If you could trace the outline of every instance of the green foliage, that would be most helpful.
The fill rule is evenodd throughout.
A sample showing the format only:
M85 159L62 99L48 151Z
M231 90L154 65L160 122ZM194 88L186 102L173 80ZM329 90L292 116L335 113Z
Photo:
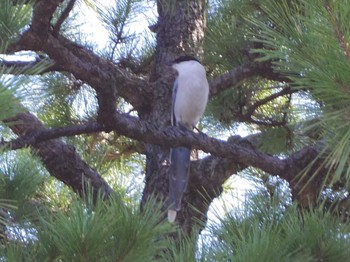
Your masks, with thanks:
M230 213L224 218L219 218L220 223L211 227L211 231L213 235L212 241L206 243L206 248L203 248L207 261L341 261L346 260L350 253L348 236L350 228L348 224L343 224L339 218L333 216L329 213L320 211L301 211L295 206L290 206L284 211L273 199L269 200L265 196L261 196L246 204L246 209L243 214L234 211Z
M208 114L212 114L215 118L219 119L222 123L231 124L235 121L257 124L263 126L276 126L281 125L292 118L291 112L289 112L290 102L290 95L278 95L278 93L283 91L284 85L273 81L267 81L257 78L236 87L225 90L219 95L214 97L210 102L208 109Z
M350 129L348 116L350 102L349 87L350 76L347 72L350 65L350 59L348 47L350 28L346 18L350 10L347 4L343 1L270 1L261 7L268 20L250 19L251 23L260 29L260 35L254 34L254 40L262 43L264 48L254 50L263 56L262 60L273 59L275 70L287 76L292 82L295 88L307 88L315 100L321 105L322 114L321 121L316 122L327 145L326 151L331 151L324 165L335 173L335 181L344 175L349 178L350 170L347 162L350 155L349 145Z
M22 151L19 151L14 154L8 153L1 157L2 163L0 171L2 176L1 184L3 183L1 187L4 191L2 193L4 194L3 197L7 196L9 198L18 201L34 196L38 186L42 181L45 173L41 167L40 161L36 158L30 155L27 149Z
M10 211L12 211L16 209L16 203L13 201L6 199L0 199L0 238L0 243L2 242L1 240L6 239L7 237L6 233L4 232L9 223L8 224L8 219Z
M29 77L25 76L14 78L13 75L20 74L39 74L49 66L48 62L41 62L28 69L4 68L0 68L0 120L4 120L13 117L17 114L26 110L25 105L28 103L26 103L32 95L32 91L29 87L29 83L33 84L34 81ZM31 104L32 103L38 102L43 96L31 100ZM2 51L0 47L0 53ZM0 57L0 61L2 60Z
M1 160L0 171L0 198L5 198L13 202L16 206L16 210L13 212L9 212L9 216L16 219L14 220L19 223L23 221L27 218L34 215L33 205L32 201L37 197L39 187L44 181L46 174L38 159L32 156L28 150L14 152L10 152L2 155L0 159Z
M140 4L141 0L124 0L122 1L115 1L112 5L107 7L102 5L97 7L97 11L100 19L105 26L109 33L109 38L110 42L108 47L108 51L103 55L112 60L118 60L127 64L131 64L135 67L135 64L142 64L142 60L149 58L150 50L153 55L154 45L151 36L148 34L137 32L139 29L130 30L131 27L136 27L135 25L140 23L139 18L141 14L146 16L147 8L145 4Z
M197 245L197 236L187 237L189 236L183 236L179 231L177 241L173 239L169 239L167 243L167 248L166 252L162 253L161 258L159 261L165 261L180 262L187 261L189 262L196 261Z
M80 156L92 167L97 170L114 190L124 197L124 201L128 204L141 199L143 185L143 178L142 174L144 169L144 156L137 153L142 150L143 146L140 144L125 137L112 133L100 133L87 136L77 136L73 138L68 138L67 142L74 145Z
M93 117L96 110L96 102L94 98L94 94L89 88L83 88L83 84L70 75L60 74L56 73L47 74L40 79L39 81L41 92L45 94L40 104L41 105L38 109L39 116L47 126L55 127L69 124ZM73 106L77 103L81 104L78 108Z
M137 0L125 0L119 1L114 3L114 7L108 8L107 9L99 8L98 11L102 22L104 23L111 33L110 38L118 43L131 36L132 35L122 35L126 33L125 32L124 28L134 19L136 14L140 13L140 6L136 5L141 1Z
M42 204L43 208L47 207L54 210L57 209L66 210L70 205L75 193L68 187L63 184L63 182L59 181L53 177L46 177L42 184L41 182L36 195L36 199L39 205L38 207L39 209Z
M25 69L8 68L0 66L0 120L4 120L13 117L18 113L25 111L25 109L21 102L24 101L27 96L29 96L29 93L26 87L31 78L23 77L13 78L12 75L19 74L38 74L44 70L49 66L47 62L40 62L32 67ZM5 57L0 57L0 61L8 59ZM3 53L3 49L0 45L0 54Z
M212 98L205 113L211 118L219 121L224 128L236 129L243 126L237 123L244 123L245 128L251 132L262 132L266 139L260 149L267 152L281 152L286 153L295 146L301 146L301 137L292 136L294 125L297 118L296 110L300 110L293 101L297 99L285 91L289 88L288 84L258 78L254 78L227 89ZM259 35L262 30L253 23L247 23L246 19L261 19L266 24L268 20L259 7L270 1L229 1L223 0L221 1L212 1L209 13L204 43L205 62L209 64L208 73L212 77L225 73L235 67L258 56L257 54L251 52L251 48L256 48L263 45L251 39L251 35ZM271 143L271 138L279 140L275 143Z
M316 211L301 211L295 206L290 206L285 209L273 199L259 196L247 203L244 211L227 213L225 217L218 218L220 222L209 226L210 238L206 238L196 245L196 237L191 238L185 237L178 243L168 238L168 234L173 233L175 228L166 222L158 222L162 214L156 206L155 202L150 201L141 214L138 207L130 208L121 204L120 199L113 199L109 201L98 200L93 202L91 192L87 192L84 198L75 197L67 210L47 210L39 216L40 220L35 224L38 231L36 239L32 239L27 245L20 245L15 241L10 241L5 249L0 249L0 255L7 259L31 261L316 261L345 261L350 254L348 236L350 228L348 224L344 224L340 219L326 212Z
M10 152L1 155L0 160L0 226L1 224L0 234L1 244L4 244L15 235L15 231L21 232L29 237L32 228L27 219L36 217L35 210L33 207L33 202L38 191L39 186L42 182L44 177L43 171L39 162L36 158L31 157L27 150ZM23 238L23 235L19 234L18 239Z
M204 46L205 62L214 66L213 68L209 68L209 72L214 76L222 73L228 70L232 69L232 67L242 62L243 58L242 53L240 49L243 43L246 43L247 28L242 19L242 9L246 11L250 10L250 5L245 1L228 1L224 0L222 1L218 1L212 10L208 15L207 25L205 35Z
M24 108L23 103L31 94L32 90L29 90L28 85L31 82L35 82L31 78L25 75L35 74L39 74L45 70L50 64L46 61L39 62L33 61L33 65L27 67L21 68L12 67L0 66L0 120L4 120L13 117L17 114L21 112L25 111L25 106ZM0 38L0 62L5 61L11 61L11 57L9 57L2 55L5 51L7 46L9 43L9 39L5 38ZM16 5L14 8L17 10L14 15L21 15L16 12L19 10L21 10L20 5ZM0 13L2 12L1 5L4 4L4 6L6 1L0 3ZM22 75L15 78L13 76L15 75ZM36 103L32 99L31 103ZM1 31L1 22L0 23L0 33ZM21 59L17 57L19 60Z
M287 152L291 149L291 145L292 141L294 141L292 133L287 127L278 127L274 128L271 128L261 132L261 136L259 138L259 149L265 152L267 152L273 154L278 154L282 152ZM271 145L271 137L273 137L274 141L273 145Z
M14 4L13 0L2 0L0 3L0 42L0 46L8 45L6 44L15 38L21 30L23 30L26 25L28 25L31 17L31 13L32 9L31 4L21 4L22 1L16 1L20 3Z
M23 110L23 109L20 105L18 100L15 96L15 90L11 90L3 81L0 81L0 120L3 120L12 117Z
M31 244L20 248L14 242L10 242L8 246L2 254L7 257L15 254L11 251L15 248L17 257L23 257L27 254L26 261L147 261L153 261L155 257L160 255L167 246L167 235L173 232L173 226L166 222L160 222L159 220L162 215L158 205L152 199L145 207L144 212L140 213L139 208L129 208L120 203L120 199L112 199L108 201L104 201L100 198L94 203L91 192L88 189L83 198L76 197L72 202L68 210L47 210L41 217L37 227L38 229L37 240L33 240Z

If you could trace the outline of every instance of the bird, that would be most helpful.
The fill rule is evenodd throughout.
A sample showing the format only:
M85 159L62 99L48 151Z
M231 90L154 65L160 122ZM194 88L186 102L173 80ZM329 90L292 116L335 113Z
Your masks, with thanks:
M201 64L199 60L192 56L186 55L178 57L170 65L177 71L178 75L174 82L172 96L171 124L182 129L193 131L203 114L207 105L209 92L209 87L204 66ZM181 204L182 198L187 186L189 174L191 149L186 147L171 148L169 172L169 193L168 220L173 223L176 218L177 212L181 210Z

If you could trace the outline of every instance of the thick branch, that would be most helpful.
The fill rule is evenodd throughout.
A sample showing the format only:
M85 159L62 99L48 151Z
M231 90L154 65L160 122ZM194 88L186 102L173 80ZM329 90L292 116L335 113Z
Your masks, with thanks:
M216 192L217 189L221 189L223 184L228 178L242 170L248 167L248 166L237 161L227 158L218 157L211 155L198 160L192 161L191 166L191 175L190 192L192 187L203 190L203 189L207 192L215 191L213 193L216 198L218 192ZM238 136L234 136L229 138L228 143L235 144L241 147L252 150L256 150L257 146L260 142L259 137L259 133L255 135L251 135L244 138ZM210 173L206 171L211 170Z
M0 142L0 146L8 148L15 150L26 147L34 145L38 143L66 136L73 136L83 134L87 134L105 131L106 127L103 125L96 122L91 122L93 123L88 123L84 125L74 125L63 127L54 128L48 129L41 128L36 130L32 130L30 133L22 135L18 138L8 142L4 141ZM11 128L16 128L14 127L10 125Z
M34 153L39 156L42 162L51 175L55 177L59 180L68 185L76 192L80 194L83 192L83 182L88 180L96 193L99 189L107 196L111 194L112 190L103 178L93 169L86 164L75 151L74 147L68 145L57 139L42 142L36 141L38 142L32 144L33 150ZM20 113L15 117L7 120L11 129L19 136L29 137L33 134L42 132L45 133L45 128L41 122L33 115L29 113Z
M49 0L41 1L43 0L39 1L36 1L34 6L32 24L32 29L35 33L36 34L43 39L46 39L49 31L50 30L51 22L53 15L57 8L64 0Z
M237 67L222 75L214 79L209 82L210 86L210 97L214 96L223 91L229 88L234 87L240 84L244 80L254 77L258 77L258 76L266 78L272 80L281 81L281 82L285 81L289 81L288 79L279 74L274 72L271 66L271 62L260 62L254 61L256 62L249 62Z
M273 175L285 176L287 166L286 161L268 154L260 152L258 150L242 146L238 143L233 143L209 137L203 133L197 134L193 132L182 130L176 127L169 126L163 129L159 129L159 127L125 114L116 114L115 120L110 127L119 134L144 142L169 147L184 146L197 148L217 156L233 160L237 163L248 166L259 168ZM32 145L65 135L68 136L72 135L102 131L106 129L102 124L96 123L92 123L85 125L80 125L51 129L38 128L37 131L33 129L23 137L23 142L20 137L17 141L13 141L13 145L19 146L32 144Z

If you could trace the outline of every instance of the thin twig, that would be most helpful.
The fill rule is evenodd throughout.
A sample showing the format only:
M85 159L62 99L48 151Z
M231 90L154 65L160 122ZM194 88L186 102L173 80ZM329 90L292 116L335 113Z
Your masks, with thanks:
M64 21L68 18L69 14L73 8L76 1L77 0L70 0L70 1L65 9L62 13L58 20L57 21L53 28L53 36L57 37L61 28L62 25Z
M279 97L292 94L297 92L301 90L296 89L292 89L288 87L289 88L285 88L278 92L272 94L260 100L259 100L249 107L246 114L251 115L254 113L257 108L270 102L278 98Z

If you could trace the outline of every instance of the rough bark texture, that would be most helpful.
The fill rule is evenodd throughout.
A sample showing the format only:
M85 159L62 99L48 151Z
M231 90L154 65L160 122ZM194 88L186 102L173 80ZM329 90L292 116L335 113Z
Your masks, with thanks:
M157 42L152 72L149 72L149 80L145 80L144 76L140 77L119 65L106 60L84 47L76 44L59 34L59 25L51 27L51 20L54 13L63 0L36 0L31 26L9 47L8 52L31 50L45 53L52 65L47 71L63 71L68 72L89 85L96 91L99 108L97 121L79 125L48 129L33 115L29 113L20 114L11 120L21 122L9 125L19 137L12 141L2 141L0 145L16 149L28 146L33 148L51 174L78 192L82 190L82 177L90 181L94 189L102 189L107 195L111 193L110 187L97 172L80 159L73 147L62 142L58 137L103 131L108 132L112 131L139 141L145 143L146 165L146 185L143 193L142 204L152 195L158 196L160 200L166 200L168 192L168 181L167 176L169 148L175 146L185 146L203 150L211 155L199 160L192 161L191 165L189 186L184 198L184 204L177 221L186 232L190 233L197 219L205 220L209 205L222 191L222 186L226 179L249 166L257 167L273 175L277 175L289 181L293 188L294 197L300 200L303 205L307 205L310 198L313 202L320 190L320 181L322 174L315 178L310 170L310 182L301 195L300 186L295 178L304 167L317 156L317 150L312 147L305 148L284 159L261 152L256 148L254 139L235 137L225 141L183 130L170 126L171 88L176 75L163 65L181 54L191 54L200 57L206 21L205 1L197 0L182 0L174 1L158 0L158 23L151 28L156 34ZM262 63L250 61L215 79L210 80L211 96L215 96L224 90L235 86L247 79L258 76L276 80L286 80L273 72L269 62ZM118 112L115 104L119 96L131 104L138 113L138 118ZM32 65L10 62L16 66L29 67ZM12 66L3 61L2 66ZM197 207L195 211L191 206Z
M155 65L151 79L153 81L157 80L163 75L166 68L158 65L165 64L182 54L191 54L199 57L201 52L201 48L204 36L205 22L205 7L204 1L193 0L185 1L168 1L158 0L158 21L155 29L157 44L155 55ZM156 145L148 144L146 147L146 154L147 158L146 165L146 179L145 188L143 195L142 204L144 204L150 195L157 195L161 200L166 202L168 194L168 176L167 172L168 168L169 148L160 147ZM155 93L160 93L164 88L168 92L162 92L162 96L157 97L151 110L145 114L140 112L139 113L143 120L150 122L157 123L161 128L170 124L170 114L172 82L168 82L165 86L161 85L154 85ZM187 196L183 198L191 201L185 201L182 209L177 216L178 220L185 232L190 232L193 225L193 220L196 216L191 205L199 207L197 202L204 202ZM203 210L205 214L207 210ZM199 192L197 190L197 197Z
M83 194L84 184L88 181L94 185L93 188L95 192L99 191L108 197L112 192L112 190L106 182L94 169L89 166L82 160L73 147L64 143L58 139L52 139L44 142L36 142L32 143L33 153L39 157L50 174L70 187L79 194ZM45 127L35 116L30 113L20 113L15 118L6 120L10 125L11 129L19 136L26 136L33 137L32 133L43 131L45 131Z

